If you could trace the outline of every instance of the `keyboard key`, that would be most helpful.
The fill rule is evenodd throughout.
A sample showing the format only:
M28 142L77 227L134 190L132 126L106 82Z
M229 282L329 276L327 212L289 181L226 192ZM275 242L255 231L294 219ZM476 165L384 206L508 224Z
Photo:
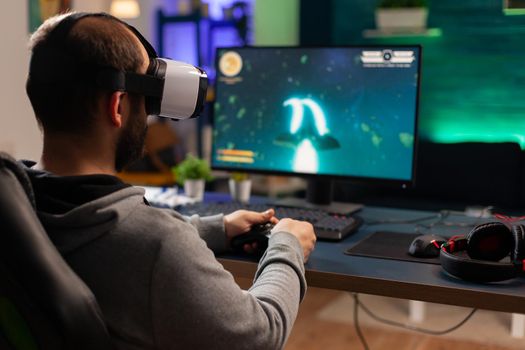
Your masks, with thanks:
M276 218L289 218L311 222L314 227L314 231L319 239L334 240L340 240L356 231L363 222L358 216L348 216L331 214L321 210L276 206L272 206L264 204L244 204L233 202L221 202L217 203L198 203L186 205L176 208L181 214L190 216L196 214L202 216L214 215L219 213L228 214L237 210L243 209L261 212L274 207Z

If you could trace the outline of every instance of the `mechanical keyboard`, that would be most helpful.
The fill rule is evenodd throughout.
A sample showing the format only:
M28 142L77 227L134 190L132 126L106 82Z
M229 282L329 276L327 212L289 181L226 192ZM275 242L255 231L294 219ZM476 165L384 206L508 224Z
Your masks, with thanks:
M273 206L266 204L244 204L233 202L219 202L217 203L197 203L180 206L175 209L182 214L190 216L196 214L203 216L212 215L221 213L226 214L242 209L261 212L273 207L276 218L289 218L311 222L318 239L335 240L339 240L355 232L363 222L358 216L347 216L331 214L321 210L299 208L279 206Z

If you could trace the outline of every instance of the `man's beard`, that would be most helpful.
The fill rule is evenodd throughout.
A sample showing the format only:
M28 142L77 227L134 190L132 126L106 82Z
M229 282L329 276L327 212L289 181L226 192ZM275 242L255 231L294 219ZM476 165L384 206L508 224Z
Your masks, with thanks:
M144 155L144 144L147 132L147 127L146 118L143 117L143 111L142 114L138 98L134 98L131 103L131 109L128 123L123 130L117 142L115 165L116 170L120 172L123 168Z

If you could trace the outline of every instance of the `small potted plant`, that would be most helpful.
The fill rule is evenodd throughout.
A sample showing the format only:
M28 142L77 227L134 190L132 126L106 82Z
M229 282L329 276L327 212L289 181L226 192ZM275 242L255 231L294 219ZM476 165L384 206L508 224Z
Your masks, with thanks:
M247 173L233 172L229 180L229 187L231 196L233 200L244 203L248 203L250 198L251 188L251 181L249 178Z
M428 11L427 0L380 0L377 8L375 12L376 25L378 29L386 31L419 31L424 30L427 26Z
M208 181L212 179L211 170L207 162L204 160L188 154L184 160L172 169L177 183L184 185L184 191L186 196L200 200L203 198L205 181Z

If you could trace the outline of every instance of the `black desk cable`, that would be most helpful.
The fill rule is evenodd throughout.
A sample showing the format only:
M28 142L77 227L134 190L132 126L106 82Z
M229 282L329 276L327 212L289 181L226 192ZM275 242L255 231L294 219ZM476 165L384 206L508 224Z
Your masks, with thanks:
M360 304L357 293L351 293L354 299L353 317L355 329L359 339L363 346L364 350L369 350L369 347L365 337L360 328L359 321L359 308Z
M462 320L457 324L453 326L443 330L434 330L426 329L386 319L376 315L365 305L359 300L358 293L351 293L354 300L354 308L353 312L354 324L358 336L365 350L369 350L369 347L363 334L360 328L358 314L359 308L363 309L363 311L376 321L392 326L406 329L426 334L433 335L443 335L451 332L459 328L463 325L476 313L478 309L472 309L468 315Z

